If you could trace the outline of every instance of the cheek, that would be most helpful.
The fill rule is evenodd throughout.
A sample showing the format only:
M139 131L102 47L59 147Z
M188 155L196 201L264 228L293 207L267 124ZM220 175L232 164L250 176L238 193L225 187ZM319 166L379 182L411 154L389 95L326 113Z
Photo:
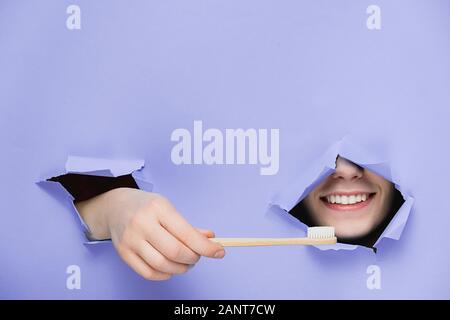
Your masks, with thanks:
M385 217L388 213L389 207L390 209L391 204L394 194L395 188L393 184L385 180L380 186L380 187L382 191L382 199L380 199L379 209L379 213L378 214L383 217Z
M319 223L321 224L325 222L322 216L322 210L320 200L316 197L315 197L311 194L310 193L303 201L303 203L310 216L315 222L315 223Z
M381 191L381 196L378 200L376 204L376 212L373 213L378 216L384 216L387 214L386 212L389 207L392 200L395 188L393 184L389 181L380 176L372 173L367 173L367 177L370 183L375 186Z
M332 216L329 215L324 212L325 209L321 201L318 197L310 196L308 196L304 201L305 206L309 212L309 213L311 217L315 222L316 223L320 225L333 225L334 221L333 222Z
M312 194L311 193L303 200L303 204L304 203L306 208L311 212L314 213L314 210L316 206L313 199L314 199Z

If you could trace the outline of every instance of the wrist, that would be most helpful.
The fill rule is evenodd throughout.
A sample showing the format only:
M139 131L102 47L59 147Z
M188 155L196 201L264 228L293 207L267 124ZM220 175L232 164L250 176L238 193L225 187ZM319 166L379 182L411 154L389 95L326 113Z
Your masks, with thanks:
M88 232L88 237L93 240L105 240L111 238L109 229L107 215L108 217L107 208L104 208L104 203L103 194L93 198L75 203L76 208L84 222L87 225L89 233Z

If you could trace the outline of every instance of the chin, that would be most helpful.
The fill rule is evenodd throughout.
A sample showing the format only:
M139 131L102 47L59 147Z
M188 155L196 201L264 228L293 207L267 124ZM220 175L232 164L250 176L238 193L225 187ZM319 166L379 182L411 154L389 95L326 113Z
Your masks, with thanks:
M361 229L353 228L349 230L349 226L347 226L344 228L335 227L335 232L338 239L356 239L364 237L371 233L372 229L373 228L365 228Z

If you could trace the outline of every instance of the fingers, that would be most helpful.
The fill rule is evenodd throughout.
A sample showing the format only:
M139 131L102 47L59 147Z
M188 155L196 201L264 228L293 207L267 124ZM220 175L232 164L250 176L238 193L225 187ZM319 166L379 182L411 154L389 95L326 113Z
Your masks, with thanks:
M209 240L205 235L198 231L192 226L180 215L175 211L171 211L169 214L160 214L160 220L161 224L164 228L197 254L204 256L215 258L224 258L225 252L222 246Z
M157 250L167 258L175 262L185 264L195 264L199 260L200 256L185 245L176 238L160 225L156 225L151 227L145 236L147 241Z
M144 260L128 249L125 253L121 254L122 258L133 270L144 278L148 280L157 280L157 281L170 279L171 274L166 273L158 271L149 266Z
M167 274L181 274L187 272L190 266L186 264L177 263L166 258L163 254L158 251L151 245L147 241L142 241L142 242L137 250L140 257L153 269L162 273Z
M105 215L109 234L117 251L124 261L136 272L146 279L153 280L165 280L170 278L172 274L179 274L185 272L198 261L201 255L211 257L222 258L225 253L222 246L208 239L215 236L211 230L196 229L187 222L176 210L167 199L159 195L125 188L119 193L110 194L111 198L103 204L108 215ZM111 212L111 207L118 208ZM114 207L108 203L113 201Z

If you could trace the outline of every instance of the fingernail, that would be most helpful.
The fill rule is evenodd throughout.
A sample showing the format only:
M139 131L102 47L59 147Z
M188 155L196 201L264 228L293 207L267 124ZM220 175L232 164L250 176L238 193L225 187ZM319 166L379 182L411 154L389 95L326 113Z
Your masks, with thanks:
M225 252L224 250L220 250L218 251L214 254L214 258L223 258L225 256Z

